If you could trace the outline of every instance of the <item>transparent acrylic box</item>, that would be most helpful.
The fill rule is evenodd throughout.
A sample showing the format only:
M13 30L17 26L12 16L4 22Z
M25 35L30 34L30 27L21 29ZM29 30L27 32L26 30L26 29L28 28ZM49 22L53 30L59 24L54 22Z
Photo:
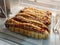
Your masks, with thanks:
M60 10L58 10L54 8L56 6L53 5L41 3L36 2L32 1L24 0L17 0L19 1L15 0L16 1L11 0L10 3L11 1L10 6L11 10L11 14L8 15L10 16L5 19L2 19L0 22L0 31L1 29L0 34L0 39L4 41L5 41L11 45L56 45L54 44L59 45L59 37L58 34L56 38L56 36L53 32L53 27L55 19L54 21L54 15L56 15L56 12L60 11ZM5 23L6 19L8 19L12 17L18 13L19 11L25 7L26 7L29 6L35 7L39 9L41 9L48 10L52 12L51 25L49 26L50 30L50 34L48 39L44 40L42 39L38 40L38 39L29 38L25 36L12 32L6 29L5 25L4 27L4 21Z

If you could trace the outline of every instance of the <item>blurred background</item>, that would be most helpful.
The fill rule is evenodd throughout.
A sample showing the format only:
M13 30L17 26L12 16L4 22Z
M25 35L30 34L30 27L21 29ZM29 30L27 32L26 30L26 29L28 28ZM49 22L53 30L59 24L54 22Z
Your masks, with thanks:
M8 16L8 14L10 14L12 10L14 9L15 7L18 8L18 6L20 6L21 3L26 3L29 4L30 3L30 4L34 4L38 6L48 7L49 8L60 10L60 5L59 5L60 4L60 0L0 0L0 8L2 8L2 9L0 9L0 17L5 17L7 15ZM13 8L13 9L12 9ZM2 11L1 10L2 10ZM2 16L1 15L2 15ZM5 16L4 16L5 15Z

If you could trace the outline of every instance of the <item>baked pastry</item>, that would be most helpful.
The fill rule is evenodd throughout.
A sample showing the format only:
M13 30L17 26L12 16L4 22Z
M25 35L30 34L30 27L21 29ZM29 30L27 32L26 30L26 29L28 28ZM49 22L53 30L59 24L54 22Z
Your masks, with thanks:
M40 14L40 10L38 11L38 13L37 13L37 11L34 9L35 11L33 11L29 8L29 10L25 12L24 10L26 10L26 9L23 9L23 11L22 12L20 12L14 16L13 18L9 19L5 23L6 28L8 28L9 30L13 31L13 32L20 33L21 34L29 37L32 37L37 39L47 39L49 37L49 34L50 34L50 30L48 29L47 23L49 23L48 25L50 24L50 22L48 22L48 21L50 21L49 15L43 15L43 14ZM45 21L41 19L44 19L46 17ZM29 11L30 9L32 12ZM27 13L29 11L29 13ZM36 12L35 14L34 12ZM38 14L37 16L36 14ZM46 22L47 21L47 22Z
M44 24L40 22L41 23L33 21L28 23L22 22L17 21L19 20L14 20L14 18L7 20L5 24L6 27L10 30L14 32L15 32L28 36L33 37L39 39L44 39L48 38L50 31Z
M22 11L27 12L32 12L40 14L46 15L50 17L52 14L50 11L46 10L38 9L31 7L25 7L24 9L19 12L24 12Z
M48 26L51 22L50 18L52 13L48 11L42 10L38 10L34 8L28 7L26 8L25 8L19 12L21 13L25 13L31 16L35 17L35 18L43 23Z

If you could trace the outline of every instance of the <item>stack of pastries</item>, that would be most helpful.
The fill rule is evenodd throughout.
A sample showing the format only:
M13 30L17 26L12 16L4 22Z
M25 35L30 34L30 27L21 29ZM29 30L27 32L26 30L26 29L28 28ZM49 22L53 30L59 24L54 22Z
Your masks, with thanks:
M20 10L18 14L17 14L13 17L10 19L9 19L5 22L5 26L10 30L14 32L19 33L26 36L31 37L38 39L47 39L49 37L50 31L48 28L48 25L52 24L51 23L51 19L50 21L51 15L52 13L50 11L44 10L39 9L41 10L39 10L35 8L31 7L25 7L24 9Z

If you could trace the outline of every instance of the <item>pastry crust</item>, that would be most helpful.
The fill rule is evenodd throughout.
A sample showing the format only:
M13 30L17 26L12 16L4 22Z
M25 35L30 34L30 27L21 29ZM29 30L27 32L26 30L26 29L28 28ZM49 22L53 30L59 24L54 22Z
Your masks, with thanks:
M15 27L9 27L9 30L13 32L19 33L26 36L31 37L37 39L47 39L49 36L49 34L46 30L44 33L40 33L28 30L20 29L22 28L15 28L17 27L13 28Z
M39 10L31 7L28 7L24 8L24 9L20 11L20 13L24 13L34 17L39 21L40 21L46 25L48 26L51 22L50 17L51 19L51 15L52 13L48 11L44 10ZM17 15L18 15L18 14L17 13Z
M29 8L25 8L13 17L14 18L9 19L5 22L5 26L10 30L14 32L19 33L26 36L31 37L38 39L47 39L49 37L50 31L48 28L48 24L49 26L51 22L50 19L50 17L51 15L49 11L48 14L46 12L48 11L43 10L39 10L34 8L28 7Z
M45 14L50 17L52 14L51 12L47 10L37 9L33 7L26 7L21 11L28 12L32 12L41 14L45 15Z
M38 39L47 39L49 36L50 31L47 27L47 30L45 26L44 30L42 27L38 27L38 26L27 23L24 23L18 22L12 19L11 19L7 21L6 20L5 26L10 30L14 32L19 33L26 36L31 37ZM26 27L26 25L27 25L27 26ZM43 26L43 25L42 24L42 26Z
M38 32L42 33L41 32L43 33L46 29L50 34L50 31L44 24L40 22L41 23L34 21L32 21L28 23L22 22L24 23L20 22L19 22L13 19L9 19L11 20L6 21L5 26L6 24L6 28L7 27L12 26L18 28L22 28L26 30L29 30ZM9 23L8 24L8 22L9 22ZM33 22L33 23L32 24L32 22ZM8 25L9 26L7 26L7 25Z
M29 12L29 14L26 12L22 13L19 13L15 16L18 17L20 16L21 18L21 16L28 19L33 20L35 20L43 23L48 26L51 22L49 17L40 15L41 16L37 16L32 13L31 15Z

